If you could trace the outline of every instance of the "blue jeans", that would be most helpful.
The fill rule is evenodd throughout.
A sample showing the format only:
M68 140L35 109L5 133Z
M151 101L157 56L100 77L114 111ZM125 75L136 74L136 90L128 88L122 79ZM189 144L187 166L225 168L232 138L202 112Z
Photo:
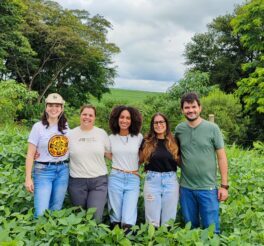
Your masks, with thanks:
M177 211L177 207L179 196L179 186L175 172L158 172L148 171L145 178L144 191L145 215L146 222L150 223L157 227L161 224L165 224L171 219L175 220Z
M33 174L34 180L34 206L35 210L34 217L36 218L44 213L46 209L53 210L60 210L62 207L66 191L67 191L69 175L69 170L68 163L57 165L46 165L35 162L34 166L34 170Z
M218 191L217 189L209 190L194 190L182 187L180 189L180 201L181 209L185 223L192 222L192 228L200 227L200 223L202 226L202 228L208 228L211 224L215 224L215 233L220 234L219 215L219 210Z
M135 225L137 218L137 204L139 195L140 187L140 178L134 174L125 173L118 170L112 170L109 176L108 189L108 207L110 214L110 218L111 222L121 222L122 224Z

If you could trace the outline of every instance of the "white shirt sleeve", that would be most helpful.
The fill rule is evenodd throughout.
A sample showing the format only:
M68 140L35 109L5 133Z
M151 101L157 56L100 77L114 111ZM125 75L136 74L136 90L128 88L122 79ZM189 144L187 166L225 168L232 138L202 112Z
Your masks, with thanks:
M107 153L111 153L111 149L110 142L109 138L106 132L104 130L104 144L105 152Z
M40 134L39 123L35 123L33 126L28 139L28 142L34 144L32 145L38 146L40 138Z

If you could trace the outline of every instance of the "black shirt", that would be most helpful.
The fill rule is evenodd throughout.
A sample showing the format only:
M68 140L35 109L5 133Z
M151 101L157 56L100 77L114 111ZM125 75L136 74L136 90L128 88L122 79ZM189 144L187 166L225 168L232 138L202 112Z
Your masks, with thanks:
M176 173L177 167L177 163L175 159L174 161L172 154L167 150L164 139L158 139L157 147L156 148L152 154L150 158L149 163L145 163L145 171L165 172L175 171ZM143 140L141 147L142 145L143 147L144 142Z

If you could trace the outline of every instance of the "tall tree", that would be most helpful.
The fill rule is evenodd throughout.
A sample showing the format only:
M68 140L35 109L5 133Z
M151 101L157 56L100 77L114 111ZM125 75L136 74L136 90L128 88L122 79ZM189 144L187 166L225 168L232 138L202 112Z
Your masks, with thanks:
M23 15L26 11L27 7L22 0L1 0L0 5L0 65L0 71L1 75L9 72L6 70L6 66L7 57L11 54L18 57L22 56L27 57L31 56L35 54L31 48L27 38L23 35L21 26L24 21L23 19Z
M32 48L36 52L36 56L28 57L9 54L6 65L11 72L10 76L18 81L27 85L30 90L35 90L39 92L39 102L44 95L51 91L56 91L61 93L65 98L69 102L73 105L78 106L87 100L89 93L100 98L103 92L108 91L108 86L112 84L115 73L115 68L112 63L112 55L116 54L120 50L113 43L109 43L106 37L108 31L111 27L111 24L101 16L90 17L87 11L72 10L65 10L57 3L50 1L43 1L25 0L28 8L24 16L23 33L28 40Z
M227 15L216 17L208 26L208 31L204 33L194 35L191 42L187 44L185 50L186 64L190 66L191 70L199 70L203 72L208 72L210 84L219 84L221 89L227 92L232 92L237 88L236 81L248 75L248 72L241 69L241 64L251 59L255 55L245 47L244 48L241 44L239 35L234 34L230 22L234 15L227 14Z
M232 19L231 24L234 29L234 34L239 35L242 43L249 50L254 53L254 59L248 61L241 67L246 71L253 71L249 76L238 81L238 88L237 93L245 104L245 112L251 116L252 121L250 134L253 139L258 139L264 141L264 135L263 131L264 125L264 53L264 2L261 0L252 0L238 9L236 17Z

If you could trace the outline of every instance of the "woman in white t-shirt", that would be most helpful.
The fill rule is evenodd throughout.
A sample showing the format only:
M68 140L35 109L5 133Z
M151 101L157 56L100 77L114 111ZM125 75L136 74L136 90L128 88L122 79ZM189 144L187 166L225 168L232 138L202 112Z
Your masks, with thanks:
M25 186L28 191L34 193L34 206L35 210L34 215L35 218L43 214L46 209L54 210L58 210L62 208L63 203L68 184L69 173L68 162L68 137L67 139L68 128L67 121L63 111L65 102L61 96L56 93L52 93L46 98L45 102L46 106L41 121L35 123L30 133L28 140L28 150L26 160L26 171ZM34 163L34 156L38 156L37 157ZM32 168L33 170L33 181L32 178Z
M110 152L110 145L107 133L102 129L94 126L96 115L96 110L94 106L90 105L84 105L80 111L80 126L70 131L69 135L70 163L70 167L69 192L71 200L74 206L81 206L83 209L96 208L95 219L99 222L101 221L107 197L107 183L108 183L106 163L104 157L108 153Z
M135 108L127 106L116 106L111 113L109 123L112 133L109 137L111 146L112 160L112 170L109 177L108 192L108 206L110 214L110 218L112 227L118 224L122 228L129 232L131 226L135 225L137 218L137 205L140 189L140 178L138 173L139 161L139 149L143 138L141 133L139 133L142 125L142 118L140 112Z

